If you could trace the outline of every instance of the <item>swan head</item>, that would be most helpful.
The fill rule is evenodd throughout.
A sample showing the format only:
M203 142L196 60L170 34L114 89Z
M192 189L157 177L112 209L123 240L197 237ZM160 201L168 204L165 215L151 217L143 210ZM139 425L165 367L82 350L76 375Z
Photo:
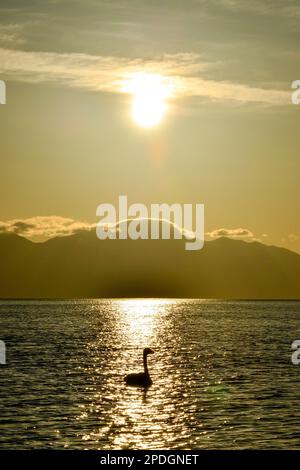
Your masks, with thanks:
M154 351L153 350L149 348L145 348L144 351L144 355L153 354L154 354Z

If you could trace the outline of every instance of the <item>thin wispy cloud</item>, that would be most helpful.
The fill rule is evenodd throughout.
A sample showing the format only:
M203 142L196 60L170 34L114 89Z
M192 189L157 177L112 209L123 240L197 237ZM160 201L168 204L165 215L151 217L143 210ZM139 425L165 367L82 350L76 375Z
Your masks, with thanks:
M300 235L293 234L289 234L288 237L289 241L293 242L297 242L300 241Z
M279 16L292 19L300 18L300 8L298 0L277 0L274 6L274 0L214 0L214 2L232 11L243 12L250 12L255 13L259 15Z
M54 215L52 216L38 216L26 218L20 218L4 221L0 221L0 236L6 234L14 234L28 239L35 242L42 242L54 238L71 236L80 233L94 231L96 237L96 229L99 222L90 222L64 217ZM269 244L266 242L267 234L262 234L260 239L252 231L246 228L237 227L239 228L220 228L205 233L205 239L208 241L215 240L222 237L249 242L259 241L260 243ZM161 219L154 219L149 216L148 221L150 230L152 220L155 222L160 221L160 232L164 224L169 225L171 236L177 232L181 238L192 240L195 238L195 233L177 225L172 221ZM138 220L144 222L145 218L129 218L119 222L119 221L114 224L103 223L102 226L109 232L113 233L127 231L128 224L133 220ZM300 235L290 234L286 237L290 242L296 244L300 239Z
M80 232L95 230L98 223L92 223L59 216L37 216L35 217L14 219L6 221L0 221L0 234L15 234L36 241L44 241L52 238L73 235ZM171 231L176 232L182 236L191 239L195 237L194 233L181 227L169 220L137 217L138 218L129 218L113 224L101 224L110 232L120 232L127 230L127 225L133 220L137 220L141 222L147 220L150 225L152 221L163 223L170 226Z
M14 219L6 221L0 221L0 234L14 234L28 238L28 239L42 241L56 237L69 236L81 232L95 230L98 222L93 223L55 215L53 216L40 216L25 218ZM152 221L170 225L171 231L177 232L186 238L193 239L196 234L184 228L179 226L172 221L161 219L154 219L150 217L147 219L139 218L129 218L114 224L102 224L110 232L119 232L127 229L127 225L133 220L138 220L142 222L147 220L150 225ZM243 239L247 241L251 241L258 240L251 231L245 228L234 228L230 229L224 228L219 228L205 233L206 238L211 240L223 237L238 239Z
M22 34L22 26L18 24L12 23L10 24L0 24L0 43L2 46L11 47L15 47L24 44L25 40Z
M236 228L230 229L224 228L220 228L206 233L206 236L212 239L220 238L221 237L236 238L250 240L254 240L255 238L253 232L245 228Z
M0 222L0 234L8 234L10 233L19 235L34 240L44 240L56 237L69 236L82 231L89 231L96 226L95 225L87 222L79 221L69 218L57 216L38 216L34 217L21 219L16 219Z
M202 73L210 67L206 62L202 62L199 55L191 53L184 53L170 54L148 59L139 58L131 59L126 57L102 56L74 53L64 54L44 52L31 52L0 48L0 72L2 77L14 80L36 83L54 82L66 86L86 89L97 92L124 93L124 83L129 80L136 73L155 73L164 76L171 83L174 97L197 97L217 101L230 101L244 103L261 103L271 105L286 105L290 103L290 95L288 91L283 90L252 87L246 84L236 83L228 81L218 81L204 77Z

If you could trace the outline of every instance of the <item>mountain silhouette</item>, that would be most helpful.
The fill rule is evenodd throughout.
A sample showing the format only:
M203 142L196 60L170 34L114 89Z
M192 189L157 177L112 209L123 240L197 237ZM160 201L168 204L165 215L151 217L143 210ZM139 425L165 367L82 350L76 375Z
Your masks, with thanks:
M71 298L122 297L176 297L248 299L293 299L300 298L300 255L286 249L260 243L222 238L206 242L203 249L198 251L187 251L183 248L186 240L98 240L94 230L79 232L73 235L53 238L43 243L35 243L15 234L0 234L0 298Z

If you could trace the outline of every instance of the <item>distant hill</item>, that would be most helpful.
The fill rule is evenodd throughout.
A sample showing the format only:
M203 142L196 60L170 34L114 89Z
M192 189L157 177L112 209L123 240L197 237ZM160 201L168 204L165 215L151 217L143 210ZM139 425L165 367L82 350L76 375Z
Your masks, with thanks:
M43 243L34 243L14 234L0 234L0 298L66 298L99 297L185 297L208 298L262 298L285 299L300 298L300 255L285 249L256 242L247 242L225 238L220 238L206 243L201 251L184 251L184 240L110 240L100 241L93 232L81 232L71 236L55 238Z

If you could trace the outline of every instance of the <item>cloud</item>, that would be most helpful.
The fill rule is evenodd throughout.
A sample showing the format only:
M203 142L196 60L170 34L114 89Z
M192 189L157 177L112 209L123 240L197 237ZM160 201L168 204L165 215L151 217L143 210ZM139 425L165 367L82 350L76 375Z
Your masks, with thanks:
M15 219L4 221L0 221L0 235L12 233L29 239L33 241L42 242L52 238L58 237L69 236L81 232L96 230L98 222L92 223L59 216L37 216L35 217ZM205 233L205 240L213 240L221 237L225 237L247 241L254 241L263 242L253 234L253 232L245 228L220 228ZM170 226L170 235L172 239L176 232L182 236L178 237L188 240L195 240L195 233L181 227L172 221L163 219L149 218L147 219L149 224L153 221L159 221L160 225L159 233L161 233L163 225L166 224ZM110 232L121 232L126 229L129 223L133 220L142 221L146 219L141 218L129 218L120 222L118 221L114 224L101 224ZM287 237L290 242L296 242L300 240L300 235L290 234ZM268 234L262 234L261 237L266 238Z
M218 238L221 237L238 238L242 239L253 240L255 239L254 235L250 230L243 228L228 229L224 228L220 228L206 233L206 236L212 239Z
M2 46L11 47L15 47L15 46L23 44L25 41L23 37L21 35L22 30L22 26L18 24L0 24L0 43Z
M4 222L0 222L0 233L13 233L37 241L41 241L55 237L66 236L72 235L80 231L88 231L95 227L95 224L91 224L86 222L78 221L70 218L66 218L58 216L37 216L32 218L22 219L15 219Z
M250 12L255 13L259 15L270 16L279 16L283 18L285 17L294 20L300 17L300 7L297 0L277 0L275 9L274 7L274 1L266 0L218 0L214 0L214 2L232 11L243 12Z
M98 223L90 223L82 221L78 221L71 218L66 218L58 216L37 216L24 219L15 219L7 221L0 221L0 234L7 234L11 233L19 235L34 241L44 241L51 238L74 235L79 232L95 230ZM163 219L147 218L137 217L139 218L129 218L113 224L109 224L103 223L102 225L108 232L121 232L127 229L128 224L133 220L143 221L147 220L149 224L153 221L160 223L160 233L163 225L169 225L171 235L176 232L183 238L191 240L195 239L195 233L181 227L171 221Z
M155 73L166 77L172 88L174 97L187 97L192 96L217 101L233 101L243 103L261 103L271 105L285 105L290 103L290 92L276 89L259 88L232 82L211 80L203 77L203 72L214 65L202 61L199 55L192 53L167 54L149 59L108 56L99 56L75 53L63 54L48 52L29 52L4 48L0 48L0 73L9 79L34 83L53 82L66 86L82 88L100 92L121 93L126 89L126 83L133 79L136 73Z
M289 241L294 242L296 242L300 240L300 235L293 234L289 234L288 237Z
M160 218L156 218L150 217L146 218L142 217L133 217L120 221L116 222L116 224L112 224L108 226L105 223L104 226L107 226L108 230L115 231L119 232L126 231L129 223L134 220L140 222L147 221L149 224L158 222L160 227L160 233L163 227L168 230L169 228L165 226L170 226L170 232L175 234L176 233L180 236L191 240L195 239L195 233L189 230L179 226L179 225L172 221Z

